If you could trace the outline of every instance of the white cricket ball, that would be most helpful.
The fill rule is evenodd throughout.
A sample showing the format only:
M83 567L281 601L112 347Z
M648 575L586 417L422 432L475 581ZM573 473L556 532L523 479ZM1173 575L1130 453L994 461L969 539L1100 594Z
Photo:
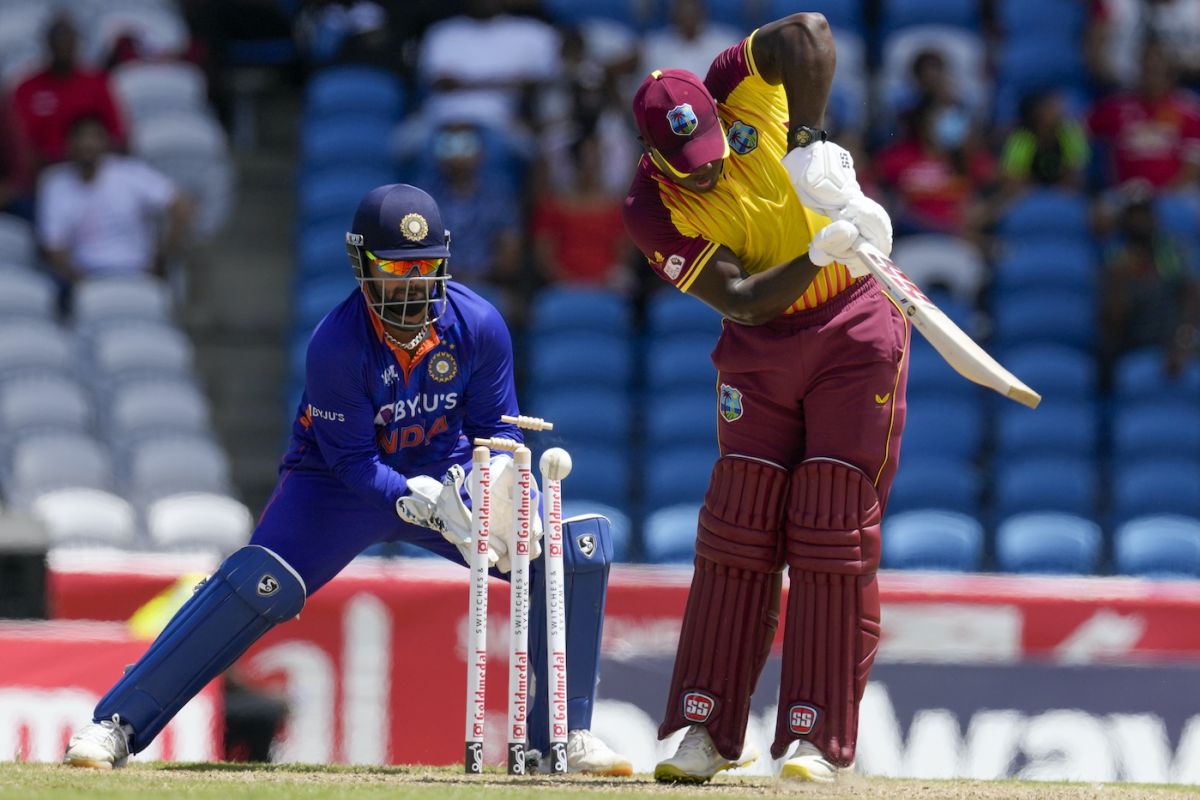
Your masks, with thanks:
M542 454L539 464L541 472L545 479L554 480L562 480L568 476L573 466L571 457L565 449L555 447L547 450Z

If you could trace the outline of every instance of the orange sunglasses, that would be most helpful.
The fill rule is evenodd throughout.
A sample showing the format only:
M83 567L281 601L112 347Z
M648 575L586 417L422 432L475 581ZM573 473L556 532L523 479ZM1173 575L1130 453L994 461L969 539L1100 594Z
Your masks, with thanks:
M368 250L366 254L376 268L385 273L401 276L409 276L414 270L421 276L427 277L435 274L446 263L444 258L434 258L403 260L390 260L380 259Z

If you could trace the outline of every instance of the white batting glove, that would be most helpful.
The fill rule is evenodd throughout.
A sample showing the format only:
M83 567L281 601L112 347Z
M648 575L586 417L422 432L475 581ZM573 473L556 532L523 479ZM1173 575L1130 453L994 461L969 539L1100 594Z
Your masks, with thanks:
M515 549L515 511L512 500L512 493L516 478L516 469L511 456L504 454L492 456L491 464L492 495L490 537L491 546L497 553L496 567L500 572L507 573L511 570L511 557ZM541 517L538 511L538 489L534 480L531 490L531 532L530 559L534 560L541 555L540 540L544 532Z
M889 215L881 205L863 193L848 202L846 206L837 213L835 219L850 222L856 227L863 238L888 256L892 253L893 231Z
M824 267L836 261L846 266L851 275L858 277L868 274L868 270L860 262L854 248L862 237L857 227L846 220L837 220L820 230L812 240L808 253L810 261L817 266Z
M793 187L802 205L825 216L832 217L853 199L863 194L857 180L852 155L842 147L830 141L817 141L805 147L797 147L788 152L782 160Z
M411 524L436 530L460 551L465 561L470 565L473 557L471 513L462 500L460 491L466 476L462 466L453 465L440 482L428 476L418 475L408 479L409 494L398 499L396 505L397 513L401 519ZM497 565L498 554L489 546L489 567Z

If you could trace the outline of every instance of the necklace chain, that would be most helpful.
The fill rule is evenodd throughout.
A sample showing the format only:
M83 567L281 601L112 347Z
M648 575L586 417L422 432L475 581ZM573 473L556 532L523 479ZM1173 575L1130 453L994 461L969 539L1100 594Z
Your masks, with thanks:
M405 350L413 350L423 342L428 335L430 326L426 324L419 330L413 338L406 343L398 340L394 337L385 329L384 333L386 338L395 345Z

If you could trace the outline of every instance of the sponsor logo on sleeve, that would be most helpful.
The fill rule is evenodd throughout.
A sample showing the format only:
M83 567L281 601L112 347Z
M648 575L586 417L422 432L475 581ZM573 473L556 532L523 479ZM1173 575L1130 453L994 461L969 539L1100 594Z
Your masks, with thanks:
M685 262L681 255L675 254L667 258L664 270L665 275L671 280L676 280L681 273Z
M734 422L743 415L743 404L741 391L727 384L721 384L719 390L719 406L721 417L728 422Z
M310 417L313 419L321 419L336 422L345 422L345 417L344 413L336 411L328 411L318 408L310 403L309 407Z

